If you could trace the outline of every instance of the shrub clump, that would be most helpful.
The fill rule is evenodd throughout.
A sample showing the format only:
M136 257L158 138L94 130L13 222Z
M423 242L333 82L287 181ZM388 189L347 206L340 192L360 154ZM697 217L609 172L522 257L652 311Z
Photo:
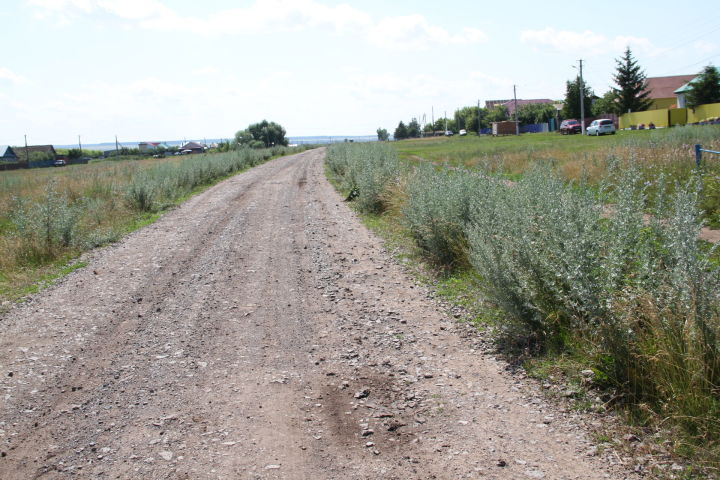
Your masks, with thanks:
M58 193L55 180L50 180L46 186L42 196L36 204L18 197L13 197L13 206L10 219L14 228L13 234L20 245L16 255L31 264L41 263L47 259L53 258L60 252L66 251L77 244L78 223L83 211L84 206L82 201L72 203L66 194Z
M348 195L348 199L354 199L360 211L366 213L381 213L385 208L383 195L390 183L397 180L399 169L399 162L394 149L383 143L344 143L333 145L328 148L326 159L329 170L340 183L343 191Z
M444 266L473 268L480 280L480 295L490 307L503 312L502 337L530 353L571 352L583 358L596 373L596 379L627 405L641 405L682 427L691 442L712 451L720 437L720 276L716 250L698 239L701 226L702 180L694 176L684 185L669 184L661 175L650 183L638 168L611 169L599 186L592 188L583 182L567 183L547 169L534 168L514 184L476 172L420 165L399 185L405 185L402 219L415 242L431 260ZM370 158L374 150L342 145L331 148L328 157L329 170L340 178L346 191L356 191L359 199L363 194L361 177L390 178L388 173L375 177L369 169L392 172L380 158Z
M406 202L402 211L405 224L417 244L433 262L444 268L455 269L462 269L469 266L466 229L471 220L473 201L476 197L491 195L491 190L497 188L495 179L462 169L454 170L444 167L439 170L428 164L422 164L410 174L406 188Z

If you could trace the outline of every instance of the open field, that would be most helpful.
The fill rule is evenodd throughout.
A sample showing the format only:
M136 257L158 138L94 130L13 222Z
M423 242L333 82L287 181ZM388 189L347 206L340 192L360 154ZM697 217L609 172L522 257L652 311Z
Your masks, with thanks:
M158 213L177 204L192 193L221 179L293 149L278 148L270 150L242 150L217 154L137 160L110 160L64 167L0 172L0 300L14 299L28 292L34 291L42 279L51 279L60 272L67 261L84 251L116 240L128 232L156 218Z
M455 167L459 166L502 175L515 180L534 167L541 165L550 167L566 180L581 180L597 185L607 174L609 165L617 163L638 168L652 191L661 175L668 183L668 188L674 189L675 183L685 184L695 172L694 144L700 144L707 149L720 150L720 126L712 125L636 131L620 131L615 135L596 137L552 133L497 137L440 137L400 141L391 143L401 158L412 163L429 161L438 165L445 164ZM703 188L700 206L709 225L720 229L720 156L705 154L703 158Z
M557 133L524 134L520 136L480 137L473 135L462 137L436 137L399 141L392 144L402 159L423 159L438 163L446 163L456 166L488 168L507 175L521 174L530 166L538 162L552 162L567 179L577 179L584 172L600 175L603 170L598 170L596 164L604 163L610 155L622 159L632 159L635 164L650 168L667 167L671 166L682 171L694 168L694 144L699 143L706 148L715 149L720 146L720 125L636 131L620 131L615 135L607 135L599 137L576 135L561 135Z
M698 238L702 224L700 208L707 186L707 167L702 176L672 168L671 153L686 148L678 141L693 131L683 129L653 138L655 148L668 158L667 168L654 177L651 158L639 159L638 149L650 151L647 141L622 144L625 159L599 148L598 173L597 179L567 181L561 164L528 160L509 183L506 174L477 161L468 170L458 158L485 155L502 140L510 156L521 154L522 147L511 149L510 139L438 139L380 145L335 145L328 151L328 171L341 190L356 201L357 208L415 264L421 260L436 274L444 293L461 300L479 324L494 331L497 345L541 377L566 375L579 393L580 398L602 398L601 407L614 406L627 413L629 422L664 448L649 449L662 456L669 450L714 473L720 468L720 402L717 391L720 380L720 271L715 250ZM568 150L545 145L547 154L570 156ZM572 147L563 136L556 141L563 146ZM406 162L397 159L395 149L402 151ZM653 438L654 428L667 429ZM709 129L699 133L707 136L718 131ZM443 157L440 145L451 146ZM451 168L436 165L446 159ZM501 165L505 154L496 154Z

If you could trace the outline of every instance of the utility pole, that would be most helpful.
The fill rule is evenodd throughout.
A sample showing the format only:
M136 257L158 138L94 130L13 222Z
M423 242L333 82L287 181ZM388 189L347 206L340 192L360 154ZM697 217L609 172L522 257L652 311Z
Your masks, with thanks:
M517 102L516 89L516 85L513 85L514 103L514 109L515 125L516 135L519 135L519 128L518 117Z
M27 136L26 134L24 135L25 143L26 162L27 163L29 167L29 153L27 141Z
M448 123L446 111L444 111L445 127L445 132L447 132L448 128Z
M81 137L82 136L78 135L78 141L80 153L80 157L82 157L82 150Z
M478 136L479 137L481 133L480 118L480 101L478 98L477 105L477 114L478 128L477 132Z
M582 69L583 67L583 61L581 58L579 61L579 85L580 101L581 123L581 134L585 136L585 123L584 100L584 86Z
M434 129L435 125L434 118L434 106L431 106L431 116L432 126L433 136L435 131Z
M119 147L118 142L117 135L115 135L116 154L116 160L119 156Z

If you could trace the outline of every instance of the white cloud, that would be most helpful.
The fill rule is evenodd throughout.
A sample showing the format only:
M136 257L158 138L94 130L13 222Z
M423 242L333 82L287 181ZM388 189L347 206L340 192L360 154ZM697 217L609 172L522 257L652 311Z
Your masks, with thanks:
M462 44L483 42L488 38L481 30L465 28L459 33L453 34L442 28L431 24L424 16L417 14L407 16L389 17L381 19L370 29L368 36L370 42L378 46L390 48L397 50L421 50L433 45L445 46L455 44Z
M329 28L337 34L362 34L372 45L398 50L412 50L425 49L434 45L445 45L478 43L486 40L486 35L480 30L466 27L455 33L430 23L426 17L418 14L374 19L366 12L345 4L327 5L316 0L258 0L246 7L234 8L203 16L184 17L160 0L26 0L28 4L36 8L39 16L44 17L55 15L60 21L65 22L82 15L109 15L141 28L170 31L187 31L203 35L276 33L318 28Z
M557 30L551 27L540 30L526 30L521 33L521 41L534 47L548 47L564 53L581 53L588 55L618 52L618 56L629 45L634 51L638 51L652 55L660 51L648 39L630 36L617 36L610 38L604 35L590 30L578 31Z
M0 81L6 81L13 84L19 84L25 81L24 77L21 76L6 68L0 66Z

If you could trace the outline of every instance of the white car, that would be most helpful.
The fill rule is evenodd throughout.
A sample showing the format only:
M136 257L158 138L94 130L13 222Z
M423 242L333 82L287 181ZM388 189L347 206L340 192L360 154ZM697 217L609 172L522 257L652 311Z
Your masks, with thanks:
M594 135L599 136L599 135L608 133L611 134L615 134L616 130L613 121L609 119L597 119L592 122L586 129L587 135Z
M465 136L467 135L467 131L465 129L461 129L460 131L459 129L459 135L461 136Z

